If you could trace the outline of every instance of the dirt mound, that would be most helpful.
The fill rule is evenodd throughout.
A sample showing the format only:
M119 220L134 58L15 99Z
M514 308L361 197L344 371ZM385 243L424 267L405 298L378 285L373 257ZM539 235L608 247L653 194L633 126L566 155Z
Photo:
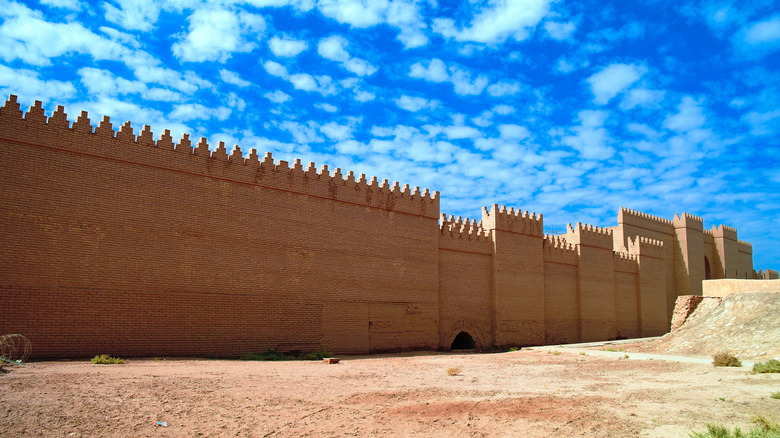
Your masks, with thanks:
M679 329L675 330L652 343L652 348L655 352L694 355L712 355L722 351L731 353L742 359L752 359L763 360L771 358L780 358L780 292L744 292L717 298L704 299Z

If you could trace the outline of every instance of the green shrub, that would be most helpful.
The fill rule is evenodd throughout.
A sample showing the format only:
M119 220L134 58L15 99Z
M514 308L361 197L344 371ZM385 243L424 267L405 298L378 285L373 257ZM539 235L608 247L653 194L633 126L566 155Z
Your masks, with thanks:
M774 420L762 415L753 415L752 422L757 425L750 429L747 433L743 433L739 427L735 427L733 431L731 431L723 425L715 424L707 424L707 432L704 433L690 432L689 436L693 438L780 438L780 426Z
M780 373L780 360L772 359L764 362L755 363L752 370L753 373Z
M90 360L94 364L122 364L125 362L121 358L111 357L106 354L101 355L97 355Z
M771 398L774 399L779 399L780 401L780 391L779 391L771 394Z
M713 356L713 365L716 367L741 367L742 365L740 360L735 356L725 352L721 352Z
M263 353L249 353L241 357L240 360L265 361L287 361L296 359L292 356L283 354L270 349Z
M323 349L316 350L318 351L294 355L281 353L272 350L268 350L264 353L248 353L241 357L240 360L263 361L282 361L305 360L321 360L327 357L333 357L333 353L327 351Z
M327 357L333 357L333 353L327 351L321 348L319 350L305 354L300 357L301 360L322 360Z

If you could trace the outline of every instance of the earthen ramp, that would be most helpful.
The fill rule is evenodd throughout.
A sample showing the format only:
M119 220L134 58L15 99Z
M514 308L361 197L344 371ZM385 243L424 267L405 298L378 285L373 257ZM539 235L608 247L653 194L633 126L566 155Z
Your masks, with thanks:
M704 297L682 326L654 342L652 348L659 353L670 353L688 355L712 355L722 351L731 353L742 359L752 359L763 360L771 358L780 358L780 291L743 292L717 297Z

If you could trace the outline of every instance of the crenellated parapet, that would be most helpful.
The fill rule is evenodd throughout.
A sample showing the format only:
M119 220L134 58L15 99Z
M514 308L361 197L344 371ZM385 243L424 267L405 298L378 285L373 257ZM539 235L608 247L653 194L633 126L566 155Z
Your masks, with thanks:
M493 204L490 211L484 206L482 210L482 221L484 229L507 231L515 233L539 237L543 237L543 215L511 208L504 206L499 207L497 204Z
M637 255L625 252L617 251L613 251L613 263L615 271L622 272L633 273L637 273Z
M676 230L677 229L684 228L699 231L703 231L703 218L686 213L682 213L681 215L676 214L672 222Z
M447 217L445 214L441 214L440 221L440 247L442 248L467 252L477 252L487 254L492 254L492 241L490 232L482 227L482 223L473 219L451 216Z
M565 237L558 235L544 235L543 246L544 262L574 265L579 265L579 253L576 246L566 241Z
M752 255L752 244L748 242L740 240L737 240L737 248L739 252Z
M580 245L612 250L614 245L613 240L613 229L609 228L605 228L578 223L574 227L570 224L567 224L567 233L565 236L566 240L576 245Z
M313 162L304 168L299 159L292 164L286 161L275 162L269 152L260 160L254 148L245 156L237 145L229 152L222 141L211 151L206 138L201 138L194 147L187 133L175 144L168 129L156 141L148 124L136 135L130 122L123 123L116 132L108 116L104 116L95 128L86 111L82 112L71 126L63 107L58 106L56 111L47 119L40 101L36 101L26 114L22 112L16 96L12 94L0 110L0 141L11 141L26 145L73 152L88 156L124 161L179 172L194 173L272 189L422 216L438 220L439 208L439 193L389 182L385 179L380 182L376 177L356 176L351 171L344 174L338 168L331 172L326 164L318 170Z
M639 236L637 236L633 239L629 237L628 242L628 252L634 256L651 257L659 259L664 259L664 245L663 241L648 238Z
M633 226L648 230L669 234L673 232L673 225L672 221L667 219L622 207L621 207L618 213L618 223L621 225Z
M722 224L716 227L714 225L711 231L714 238L720 238L737 241L737 229Z

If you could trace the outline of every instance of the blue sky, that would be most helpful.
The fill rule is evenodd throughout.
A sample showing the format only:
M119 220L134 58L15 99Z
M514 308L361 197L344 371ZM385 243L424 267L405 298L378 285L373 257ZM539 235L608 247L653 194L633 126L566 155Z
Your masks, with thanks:
M57 104L64 105L72 121L81 110L88 110L93 121L108 114L116 126L129 119L137 129L148 123L156 135L169 128L176 139L185 131L195 138L206 136L212 147L219 141L273 153L276 159L310 161L442 192L441 212L479 219L481 207L496 203L544 214L546 229L562 230L569 221L614 226L620 205L668 218L683 211L704 217L706 229L721 222L738 228L740 239L753 242L755 267L780 269L780 6L774 0L745 2L575 1L298 0L194 1L113 0L109 1L45 0L23 2L5 1L0 11L0 88L4 95L18 94L23 107L42 99L49 115Z

